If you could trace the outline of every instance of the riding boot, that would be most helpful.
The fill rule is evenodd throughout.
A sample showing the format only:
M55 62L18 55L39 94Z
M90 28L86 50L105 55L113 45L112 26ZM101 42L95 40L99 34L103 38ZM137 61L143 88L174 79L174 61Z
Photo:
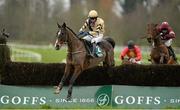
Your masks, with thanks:
M96 43L93 43L93 47L91 55L93 57L95 57L96 45Z
M170 56L172 56L175 61L177 61L177 58L173 49L170 45L168 48Z

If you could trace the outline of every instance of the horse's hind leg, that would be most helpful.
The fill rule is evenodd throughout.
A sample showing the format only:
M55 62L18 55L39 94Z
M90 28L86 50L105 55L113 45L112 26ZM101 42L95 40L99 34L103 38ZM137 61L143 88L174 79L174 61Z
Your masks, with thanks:
M70 100L72 96L72 93L73 85L75 81L82 71L81 67L80 66L76 66L73 74L71 79L70 80L69 87L68 91L67 100Z
M104 60L103 65L104 66L106 67L111 66L115 66L114 54L113 50L112 52L106 52L105 62Z
M55 94L59 94L61 90L63 87L65 81L69 75L71 68L72 68L70 64L69 66L68 63L65 68L65 71L63 77L62 77L60 82L58 86L56 86Z

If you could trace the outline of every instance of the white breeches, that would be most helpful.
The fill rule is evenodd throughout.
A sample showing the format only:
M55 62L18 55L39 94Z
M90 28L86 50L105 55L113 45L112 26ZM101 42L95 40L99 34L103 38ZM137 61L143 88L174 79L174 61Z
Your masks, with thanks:
M92 43L96 43L96 44L102 41L103 37L103 34L100 34L94 37L92 35L88 35L82 38L84 39L91 42Z
M136 64L141 64L141 61L136 61L135 58L130 58L129 61Z
M172 39L170 39L166 41L163 41L164 45L168 47L171 46L172 42ZM154 41L152 44L153 48L154 46Z
M85 36L81 39L83 39L87 41L91 42L91 41L93 38L93 36L89 35Z
M164 42L164 43L167 47L171 46L172 42L172 39L170 39Z

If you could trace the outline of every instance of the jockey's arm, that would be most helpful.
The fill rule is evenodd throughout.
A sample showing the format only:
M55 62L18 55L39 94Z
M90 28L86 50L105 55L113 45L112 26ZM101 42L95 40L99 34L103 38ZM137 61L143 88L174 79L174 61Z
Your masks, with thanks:
M80 28L79 32L84 32L88 26L88 21L87 19L81 28Z
M127 46L126 48L124 48L119 57L122 61L126 55L128 51L128 50Z
M105 31L104 26L105 28L104 23L104 22L101 18L99 22L99 23L96 28L96 32L98 32L100 34L104 34Z
M140 61L142 57L141 51L139 47L136 47L136 56L135 60L138 61Z
M104 24L104 20L100 18L98 18L97 23L97 24L94 30L89 32L91 35L99 37L102 37L105 31L104 26L105 28Z
M170 31L169 34L171 37L171 38L175 38L176 37L174 31Z
M175 33L172 31L170 31L169 34L166 35L162 37L162 40L167 40L176 38L175 37Z
M95 31L89 31L89 34L95 37L95 36L99 35L99 32Z
M175 38L175 33L171 27L168 28L169 33L170 37L169 35L170 38Z

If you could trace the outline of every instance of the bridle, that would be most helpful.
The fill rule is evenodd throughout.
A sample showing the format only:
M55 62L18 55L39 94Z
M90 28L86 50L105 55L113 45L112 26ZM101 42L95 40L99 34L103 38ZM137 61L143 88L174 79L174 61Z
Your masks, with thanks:
M60 45L67 44L68 42L71 43L73 41L68 41L68 36L70 35L67 35L67 27L64 28L63 32L64 31L62 36L61 34L63 33L59 31L63 31L61 29L59 30L57 34L58 35L58 39L59 41L60 37L65 37L65 40L61 42L60 41ZM74 54L83 53L87 51L75 51L73 52L68 52L66 53L73 55ZM60 33L60 34L59 35L59 33ZM73 35L73 37L74 37L74 36Z

